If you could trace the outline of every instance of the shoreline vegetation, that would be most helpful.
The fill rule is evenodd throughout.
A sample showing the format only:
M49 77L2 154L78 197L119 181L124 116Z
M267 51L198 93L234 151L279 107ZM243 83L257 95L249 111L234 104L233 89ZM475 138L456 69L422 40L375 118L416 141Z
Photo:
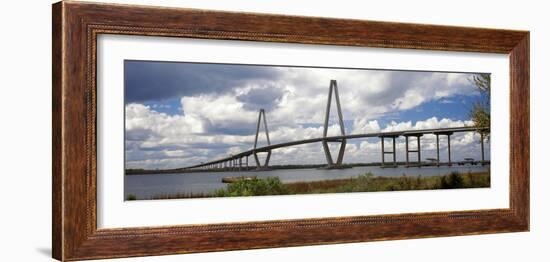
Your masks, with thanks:
M339 179L305 182L282 183L278 177L270 177L262 179L257 178L249 179L242 179L228 185L226 189L220 189L210 193L189 193L161 194L145 199L139 199L133 194L126 196L126 200L182 199L187 198L233 197L250 196L285 195L308 194L337 193L368 192L393 191L418 190L452 189L467 188L479 188L490 187L490 171L486 172L473 172L463 173L453 172L447 175L423 177L424 176L415 176L387 177L375 176L371 173L364 174L354 178Z

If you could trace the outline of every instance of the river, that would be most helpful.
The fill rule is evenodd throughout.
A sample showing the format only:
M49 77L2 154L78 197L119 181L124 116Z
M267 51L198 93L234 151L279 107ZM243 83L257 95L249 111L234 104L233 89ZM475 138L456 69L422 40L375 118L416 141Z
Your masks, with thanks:
M315 181L331 179L339 179L355 177L370 172L376 176L394 177L403 175L412 176L416 176L421 175L425 177L449 174L454 171L462 173L473 172L480 172L489 170L489 166L458 166L424 167L420 168L416 167L412 167L382 168L378 166L362 166L353 168L325 170L327 169L297 169L239 172L240 171L231 172L208 172L186 173L162 174L132 175L125 176L124 187L125 185L125 195L133 194L139 199L146 199L159 194L194 193L209 193L219 189L226 188L228 185L221 182L222 177L235 176L257 176L258 178L273 177L279 177L283 183L307 181Z

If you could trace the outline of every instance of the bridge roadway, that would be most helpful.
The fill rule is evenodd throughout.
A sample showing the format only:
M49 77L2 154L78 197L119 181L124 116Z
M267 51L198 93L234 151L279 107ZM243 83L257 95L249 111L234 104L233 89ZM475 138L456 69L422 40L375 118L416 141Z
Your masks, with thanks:
M469 126L464 127L458 127L446 128L415 130L396 131L386 132L380 132L357 134L344 135L321 137L274 144L249 150L220 159L187 167L184 169L192 169L199 168L243 158L259 152L267 152L271 150L298 145L321 142L325 141L332 142L338 142L344 139L353 139L374 137L389 138L403 136L420 136L426 134L449 134L461 132L468 132L485 130L489 128L480 128Z

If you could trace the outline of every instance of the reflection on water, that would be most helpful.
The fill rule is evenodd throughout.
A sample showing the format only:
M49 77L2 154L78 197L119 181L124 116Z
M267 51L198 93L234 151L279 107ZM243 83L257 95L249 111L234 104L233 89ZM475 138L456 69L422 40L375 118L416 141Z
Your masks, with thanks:
M221 188L225 188L228 185L221 182L223 177L232 176L253 175L259 178L272 177L279 177L283 183L306 181L314 181L332 179L338 179L354 177L370 172L376 176L381 176L392 177L405 175L410 176L416 176L421 175L425 177L429 176L444 175L456 171L461 173L486 171L490 168L487 166L466 166L407 168L403 167L391 168L381 168L377 166L363 166L354 168L329 170L321 169L302 169L280 170L245 172L210 172L167 174L135 175L125 176L125 195L133 194L140 199L147 198L160 194L191 193L209 193Z

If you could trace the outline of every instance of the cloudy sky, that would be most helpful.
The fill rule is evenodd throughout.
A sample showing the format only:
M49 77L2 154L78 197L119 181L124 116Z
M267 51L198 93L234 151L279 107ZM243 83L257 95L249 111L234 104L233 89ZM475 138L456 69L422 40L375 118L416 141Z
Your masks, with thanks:
M125 65L125 136L126 168L162 169L183 167L220 158L252 148L259 108L265 109L272 143L277 143L322 136L324 117L330 80L337 80L344 120L347 134L397 130L463 126L472 124L467 115L472 103L481 99L478 89L471 83L472 73L458 73L294 67L222 64L186 63L141 61L126 60ZM269 164L325 163L321 144L317 143L274 150ZM379 138L348 140L344 162L351 163L380 161L380 143ZM453 134L451 147L454 161L469 157L480 159L479 136L472 133ZM425 135L422 139L423 158L435 157L435 136ZM334 100L330 122L329 135L339 135ZM404 139L398 139L398 160L404 160ZM445 146L442 146L441 158L446 160ZM267 144L263 135L260 139L260 146ZM488 149L485 158L489 159ZM447 145L443 138L442 145ZM333 150L338 150L335 143Z

